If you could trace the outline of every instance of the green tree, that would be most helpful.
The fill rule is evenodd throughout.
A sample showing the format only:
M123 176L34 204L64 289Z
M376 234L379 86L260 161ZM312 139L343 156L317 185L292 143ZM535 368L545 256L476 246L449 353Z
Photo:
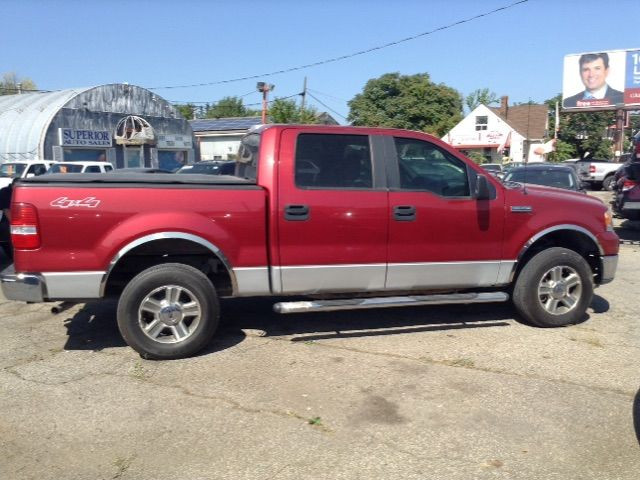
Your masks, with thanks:
M301 110L296 104L295 100L287 99L276 99L270 104L268 113L271 122L276 123L284 123L313 124L318 123L317 114L317 110L313 107L308 107L301 111Z
M205 118L215 118L236 117L255 116L259 114L257 111L249 109L245 107L241 98L234 96L229 96L223 98L216 103L207 108L205 114L204 113Z
M196 106L190 103L189 103L185 105L174 105L179 112L184 118L188 120L193 119L195 118L196 108Z
M477 164L481 164L486 163L486 158L480 152L474 151L470 151L468 157L469 158Z
M465 103L470 112L478 106L482 104L488 106L499 103L499 100L496 94L492 92L487 88L484 88L476 90L470 94L465 98Z
M350 108L348 119L353 125L364 126L376 126L400 128L424 131L442 136L462 119L462 95L454 89L445 85L431 82L429 75L424 73L407 76L396 73L387 73L378 78L369 80L361 93L357 95L348 103Z
M615 113L611 111L601 112L565 112L561 111L559 117L558 141L556 143L556 151L548 157L553 161L559 161L571 158L581 158L587 155L592 158L611 158L613 154L613 141L607 137L609 127L615 123ZM561 93L545 101L549 108L549 132L555 132L555 108L556 102L561 102Z
M0 95L10 95L17 94L19 90L23 92L29 92L27 91L37 90L36 84L30 79L26 77L20 77L13 72L7 72L2 75L2 81L0 81Z
M566 142L562 140L558 139L555 144L555 150L547 155L547 159L551 162L560 162L572 158L577 158L576 147L572 144Z

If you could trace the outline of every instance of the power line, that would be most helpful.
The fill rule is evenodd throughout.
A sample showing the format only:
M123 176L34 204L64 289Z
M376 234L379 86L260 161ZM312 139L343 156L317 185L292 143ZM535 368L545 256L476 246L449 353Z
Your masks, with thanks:
M312 94L308 92L308 95L319 103L324 107L334 113L341 117L345 120L348 121L347 117L334 110L325 104Z
M224 80L187 85L181 85L150 87L145 87L150 90L200 87L207 86L230 83L241 81L248 80L296 71L339 61L380 50L406 42L438 32L494 14L500 11L506 10L529 1L530 0L520 0L511 4L500 7L487 12L454 22L450 24L425 32L364 50L340 56L303 65L266 73Z
M314 92L317 94L319 94L335 100L342 101L340 102L348 103L348 100L347 100L333 96L329 94L313 89L308 89L308 91Z
M185 101L174 101L166 100L170 103L176 105L186 105L191 104L196 105L194 104L208 105L213 108L219 106L220 100L216 102L207 102ZM283 100L292 98L301 95L300 93L296 93L291 95L283 97L278 97L268 101L268 103L272 103L277 100ZM249 106L253 106L262 105L262 102L255 102L257 103L243 104L245 107ZM229 108L233 107L230 104ZM240 96L235 98L241 98ZM223 105L222 108L226 108Z

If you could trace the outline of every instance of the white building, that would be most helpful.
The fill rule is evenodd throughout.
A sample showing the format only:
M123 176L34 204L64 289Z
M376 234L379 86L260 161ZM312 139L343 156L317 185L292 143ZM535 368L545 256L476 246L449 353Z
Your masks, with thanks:
M205 119L191 120L190 123L193 129L199 151L199 160L203 161L210 160L233 160L240 144L240 140L247 132L251 128L261 124L261 117L242 117L211 119Z
M550 144L544 144L548 126L548 107L544 105L536 105L528 104L508 107L508 97L502 97L501 107L491 108L480 104L441 139L467 155L474 151L482 154L488 163L502 163L504 158L508 158L510 162L534 162L545 161L543 156L534 152L543 148L548 149Z
M216 160L222 161L234 159L242 138L250 128L257 126L261 124L261 116L253 116L251 117L238 117L211 119L198 119L189 121L193 130L199 152L199 161ZM339 123L326 112L320 112L317 117L320 124L336 125Z

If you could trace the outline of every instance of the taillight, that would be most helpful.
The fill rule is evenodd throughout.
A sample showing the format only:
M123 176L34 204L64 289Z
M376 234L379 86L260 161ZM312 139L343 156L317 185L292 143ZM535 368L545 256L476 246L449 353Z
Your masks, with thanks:
M589 168L589 173L595 173L596 171L596 166L594 165L590 165Z
M623 182L622 187L622 191L627 191L634 188L638 183L635 181L627 179L624 179Z
M36 249L40 247L41 242L39 230L37 210L35 206L27 203L13 203L11 207L11 239L14 249Z

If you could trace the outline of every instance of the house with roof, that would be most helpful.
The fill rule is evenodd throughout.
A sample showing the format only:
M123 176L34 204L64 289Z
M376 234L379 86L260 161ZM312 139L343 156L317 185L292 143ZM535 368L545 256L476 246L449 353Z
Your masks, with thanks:
M199 154L199 161L214 160L233 160L240 144L241 139L251 128L261 124L261 117L257 116L250 117L240 117L211 119L198 119L189 121L193 130L196 143L196 150Z
M484 105L479 105L445 135L441 139L466 155L476 152L480 153L488 163L518 162L537 162L544 161L544 156L539 152L548 152L552 143L547 141L548 121L548 109L547 105L527 104L512 106L508 106L508 97L503 96L499 107L492 108Z
M27 160L84 161L107 160L116 168L131 167L158 167L173 170L185 162L192 163L194 158L192 131L190 125L171 103L146 89L131 84L109 84L47 92L34 92L0 96L0 163Z
M261 124L261 116L252 116L250 117L236 117L212 119L201 119L189 120L196 140L196 148L199 153L199 160L203 161L210 160L233 160L240 144L241 138L252 128ZM337 125L339 123L326 112L320 112L317 117L319 124Z

